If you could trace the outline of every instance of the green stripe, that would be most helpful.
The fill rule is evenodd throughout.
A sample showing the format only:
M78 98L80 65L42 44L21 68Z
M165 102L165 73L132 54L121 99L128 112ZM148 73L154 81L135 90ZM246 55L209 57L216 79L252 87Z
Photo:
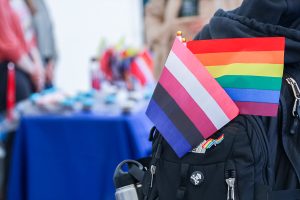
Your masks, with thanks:
M227 76L223 76L216 79L220 85L224 88L229 88L252 89L271 90L280 90L282 81L282 78L274 77L269 77L261 76L263 77L257 76L238 76L231 75Z

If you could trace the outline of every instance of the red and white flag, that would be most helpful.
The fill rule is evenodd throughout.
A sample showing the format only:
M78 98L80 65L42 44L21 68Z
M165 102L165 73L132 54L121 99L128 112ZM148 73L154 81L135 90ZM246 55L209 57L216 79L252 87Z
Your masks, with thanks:
M154 77L153 72L154 70L154 66L152 58L150 54L147 50L145 50L137 56L131 64L131 73L143 86L150 83L154 83Z

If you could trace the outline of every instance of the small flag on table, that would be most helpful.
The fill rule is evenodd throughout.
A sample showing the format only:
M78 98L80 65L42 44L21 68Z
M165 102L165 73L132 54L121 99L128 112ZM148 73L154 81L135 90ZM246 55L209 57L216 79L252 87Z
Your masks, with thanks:
M152 58L150 54L147 50L146 50L141 53L137 55L137 56L134 60L131 65L131 72L134 77L144 86L144 85L154 83L155 81L153 73L154 69L154 66Z
M234 103L222 88L199 61L190 51L186 46L176 39L168 57L160 78L146 112L147 116L150 118L157 128L179 157L181 157L186 153L200 144L205 139L209 137L229 122L238 115L238 109Z
M266 116L277 116L280 93L284 64L284 55L285 39L281 37L275 37L271 38L250 38L228 39L206 40L198 40L188 42L187 46L203 64L210 73L226 91L239 108L240 114L244 114Z

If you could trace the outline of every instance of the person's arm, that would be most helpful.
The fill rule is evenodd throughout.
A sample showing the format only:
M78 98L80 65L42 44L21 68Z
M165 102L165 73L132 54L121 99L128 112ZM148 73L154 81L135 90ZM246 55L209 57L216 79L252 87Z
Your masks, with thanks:
M146 6L145 13L145 20L146 40L147 44L151 46L154 43L158 42L165 33L165 31L167 28L167 23L165 23L164 18L165 14L166 0L150 0Z
M11 8L7 0L0 0L0 60L6 60L11 61L17 64L18 67L29 74L33 73L33 64L28 55L27 50L25 47L25 41L20 40L20 35L23 34L18 20Z
M44 86L45 82L45 72L43 64L41 58L40 53L37 47L35 46L31 46L30 50L30 54L32 58L35 68L37 74L36 77L38 79L34 81L36 81L36 85L38 90L42 90Z
M27 47L21 25L17 15L13 11L9 4L8 0L0 0L0 60L5 61L11 61L15 63L17 67L28 74L33 82L37 90L40 90L42 87L42 83L41 74L32 60L29 55L29 50Z

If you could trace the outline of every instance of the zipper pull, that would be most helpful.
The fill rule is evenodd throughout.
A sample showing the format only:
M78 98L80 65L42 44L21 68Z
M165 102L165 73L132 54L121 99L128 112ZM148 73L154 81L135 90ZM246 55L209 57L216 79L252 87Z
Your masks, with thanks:
M151 165L150 169L151 177L150 188L154 187L153 186L153 182L154 176L156 172L156 166L155 165Z
M225 175L226 179L226 182L228 187L227 196L227 200L235 200L235 179L236 175L235 170L227 170Z

